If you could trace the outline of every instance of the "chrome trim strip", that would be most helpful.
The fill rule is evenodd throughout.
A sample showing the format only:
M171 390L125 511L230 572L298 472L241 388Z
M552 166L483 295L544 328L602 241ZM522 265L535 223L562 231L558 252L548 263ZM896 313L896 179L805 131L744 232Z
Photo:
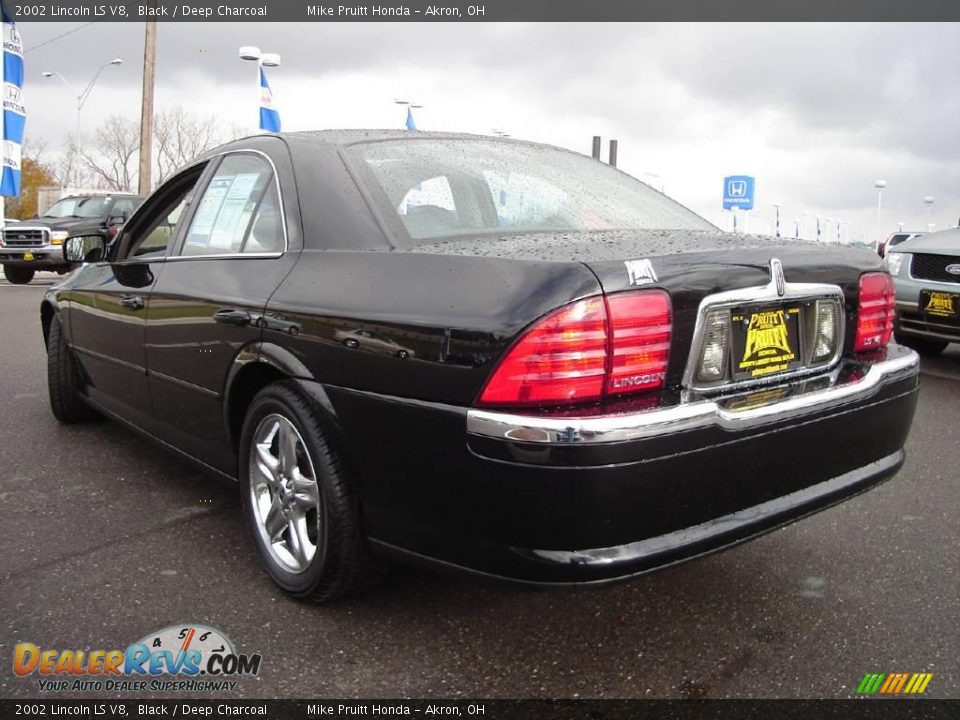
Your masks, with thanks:
M684 388L701 393L726 391L768 383L773 380L788 379L830 370L839 363L845 339L845 309L843 291L839 286L833 284L784 282L782 292L778 284L773 261L771 261L771 280L767 285L742 288L706 296L700 303L694 330L693 339L682 381ZM839 341L834 355L829 361L812 368L804 368L774 376L721 384L699 385L695 384L695 375L703 353L704 327L708 313L712 310L736 307L746 304L781 303L796 300L812 301L818 299L830 299L839 303L841 322L839 332Z
M739 410L729 410L711 398L687 402L668 408L630 414L587 417L540 417L493 411L472 409L467 412L467 434L506 440L561 445L580 445L632 441L690 430L716 426L729 431L740 431L764 424L771 418L789 419L868 397L876 392L881 385L917 374L919 370L919 357L916 352L904 350L900 356L874 363L861 380L791 397L762 406Z

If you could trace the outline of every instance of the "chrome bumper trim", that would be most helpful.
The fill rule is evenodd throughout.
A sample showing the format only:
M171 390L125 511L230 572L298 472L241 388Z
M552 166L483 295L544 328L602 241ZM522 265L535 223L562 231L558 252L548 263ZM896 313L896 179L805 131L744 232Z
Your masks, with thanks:
M786 420L846 403L865 399L874 394L885 384L916 375L919 371L919 356L914 351L898 348L898 356L874 363L864 377L859 380L786 398L763 405L740 410L732 410L722 406L724 399L706 399L683 403L673 407L630 414L584 417L542 417L475 409L468 410L466 431L470 434L504 440L561 445L576 445L610 443L637 440L715 426L730 431L739 431L766 423L771 418Z

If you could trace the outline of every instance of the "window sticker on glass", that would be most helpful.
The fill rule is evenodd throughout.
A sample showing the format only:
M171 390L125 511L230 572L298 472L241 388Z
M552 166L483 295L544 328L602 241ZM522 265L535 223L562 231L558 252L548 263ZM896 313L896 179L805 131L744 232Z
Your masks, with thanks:
M257 200L259 173L241 173L236 175L218 176L212 179L198 209L186 243L189 246L228 251L238 250L242 242L245 231Z

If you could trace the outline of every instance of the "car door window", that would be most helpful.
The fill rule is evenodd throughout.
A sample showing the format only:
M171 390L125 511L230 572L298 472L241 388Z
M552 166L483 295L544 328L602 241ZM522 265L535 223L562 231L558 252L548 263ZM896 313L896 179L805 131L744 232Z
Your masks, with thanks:
M111 211L111 220L118 222L123 222L128 218L129 218L135 208L135 204L133 199L124 198L116 200Z
M183 195L169 211L161 215L143 231L139 241L132 249L129 256L141 259L164 256L175 233L176 227L180 220L187 203L187 192Z
M237 153L226 157L212 176L198 203L183 244L181 254L187 256L271 252L282 251L282 235L272 168L262 157L246 153Z
M124 227L122 243L117 257L140 260L164 257L177 234L178 226L193 196L193 192L204 170L205 165L197 165L169 181L147 200L142 212L138 213L134 219Z

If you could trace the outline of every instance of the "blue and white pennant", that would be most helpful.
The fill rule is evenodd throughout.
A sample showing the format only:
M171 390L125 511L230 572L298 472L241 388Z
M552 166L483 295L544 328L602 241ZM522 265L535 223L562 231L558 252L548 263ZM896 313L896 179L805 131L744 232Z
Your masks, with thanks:
M273 97L262 65L260 68L260 87L261 91L260 100L260 129L265 131L279 133L281 130L281 124L279 112L273 108Z
M22 97L24 75L23 48L22 41L12 16L8 11L5 3L1 3L3 27L3 152L2 181L0 181L0 196L19 196L21 186L21 154L24 132L26 113Z

